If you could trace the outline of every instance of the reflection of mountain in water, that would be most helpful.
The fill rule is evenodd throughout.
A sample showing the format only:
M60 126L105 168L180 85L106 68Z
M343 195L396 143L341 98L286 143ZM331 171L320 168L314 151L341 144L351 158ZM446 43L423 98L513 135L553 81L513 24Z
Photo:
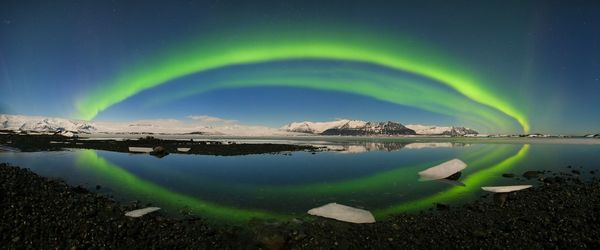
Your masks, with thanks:
M440 148L460 147L469 146L470 144L451 142L418 142L414 143L398 142L365 142L363 143L357 143L338 145L327 145L327 148L334 151L338 151L341 153L360 153L372 151L397 151L403 148L412 149Z

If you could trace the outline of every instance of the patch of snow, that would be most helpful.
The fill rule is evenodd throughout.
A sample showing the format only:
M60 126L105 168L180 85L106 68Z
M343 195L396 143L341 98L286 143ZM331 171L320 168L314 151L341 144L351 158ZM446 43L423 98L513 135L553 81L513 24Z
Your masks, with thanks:
M282 127L281 130L292 132L311 133L315 134L319 134L329 129L333 129L337 128L338 129L343 127L346 128L357 128L364 127L367 123L366 121L342 119L340 120L325 122L312 122L308 121L300 122L294 122Z
M444 132L451 131L452 127L441 126L427 125L412 124L410 125L404 125L408 128L414 130L417 134L426 135L440 135L444 133Z
M74 137L75 134L73 132L69 131L64 131L60 134L63 136L68 137Z
M129 147L129 152L140 153L149 153L153 151L153 148L147 147Z
M410 149L416 149L435 148L447 148L454 147L454 143L448 142L437 143L435 142L420 142L418 143L411 143L405 146L405 148Z
M192 148L177 148L177 151L182 152L190 152L188 151Z

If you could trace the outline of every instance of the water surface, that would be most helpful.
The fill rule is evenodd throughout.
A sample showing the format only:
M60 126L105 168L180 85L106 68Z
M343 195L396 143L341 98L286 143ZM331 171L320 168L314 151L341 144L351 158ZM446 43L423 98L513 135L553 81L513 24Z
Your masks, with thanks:
M335 202L370 210L379 219L398 213L418 211L431 208L437 203L458 204L475 199L482 195L481 186L508 185L529 183L536 184L535 180L529 180L502 177L502 173L513 173L518 176L529 170L571 171L567 165L586 173L600 167L600 145L556 144L499 144L444 142L428 142L376 140L366 141L306 141L302 142L328 146L332 151L315 153L299 152L238 156L216 156L173 154L159 158L144 154L132 154L91 150L73 150L54 152L14 153L0 152L0 161L28 168L42 176L61 178L71 185L81 185L95 191L98 184L102 187L96 192L108 194L122 202L140 201L162 207L169 213L175 214L182 209L201 216L225 221L244 221L255 217L281 219L303 216L308 209L331 202ZM454 158L459 158L468 164L458 182L420 181L417 172ZM278 141L283 144L292 141Z

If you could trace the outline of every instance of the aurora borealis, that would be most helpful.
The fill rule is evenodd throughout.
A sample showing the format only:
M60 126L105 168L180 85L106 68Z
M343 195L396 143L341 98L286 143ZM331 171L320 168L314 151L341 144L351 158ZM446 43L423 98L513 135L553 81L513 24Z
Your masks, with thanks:
M600 89L600 35L596 28L599 21L597 3L584 1L575 4L504 1L482 3L429 1L418 3L361 2L333 1L325 3L307 1L250 3L231 1L124 3L61 1L51 3L8 1L0 11L0 113L58 116L81 119L109 120L179 118L194 114L204 114L235 119L241 122L277 127L292 121L344 118L371 120L395 120L399 122L465 126L492 133L526 133L530 132L575 134L594 132L599 121L595 95Z

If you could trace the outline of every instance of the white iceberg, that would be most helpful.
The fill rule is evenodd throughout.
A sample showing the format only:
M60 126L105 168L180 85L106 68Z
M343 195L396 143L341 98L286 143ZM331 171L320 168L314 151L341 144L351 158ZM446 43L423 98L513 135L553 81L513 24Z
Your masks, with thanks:
M137 218L147 214L150 213L160 210L162 208L156 207L146 207L148 208L139 209L131 211L125 213L125 216Z
M361 209L351 207L335 203L330 203L323 206L311 209L308 212L308 214L318 216L324 217L346 222L357 223L374 223L375 219L373 215L369 211Z
M418 173L422 180L434 180L443 179L448 177L464 169L468 165L462 161L458 159L453 159L448 161L427 169Z
M515 185L513 186L496 186L482 187L482 189L489 192L498 193L503 193L517 191L525 189L532 187L532 185Z

